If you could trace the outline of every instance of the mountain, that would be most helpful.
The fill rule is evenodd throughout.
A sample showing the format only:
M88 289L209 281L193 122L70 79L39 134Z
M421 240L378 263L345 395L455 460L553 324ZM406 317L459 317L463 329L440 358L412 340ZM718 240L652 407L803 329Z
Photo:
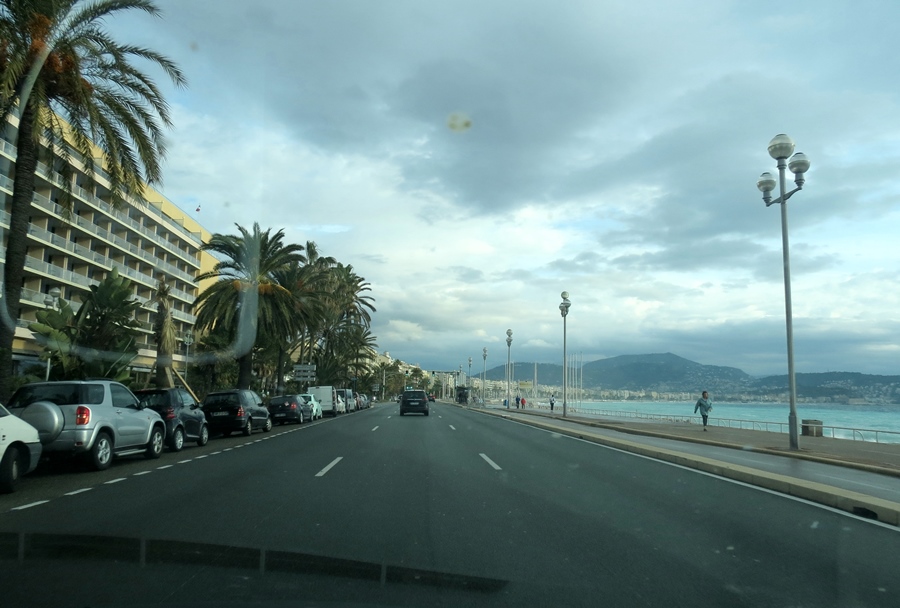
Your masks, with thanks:
M585 363L580 369L578 383L588 390L652 391L663 393L698 393L707 389L719 398L729 395L736 398L784 397L788 390L787 375L782 375L754 378L738 368L700 364L671 353L658 354L624 355ZM873 403L900 403L900 376L869 375L854 372L796 373L798 397L828 401L867 401ZM537 379L541 386L562 386L562 365L537 364ZM520 381L531 381L534 377L536 364L519 362L514 364L513 378ZM505 364L486 371L487 380L505 381Z

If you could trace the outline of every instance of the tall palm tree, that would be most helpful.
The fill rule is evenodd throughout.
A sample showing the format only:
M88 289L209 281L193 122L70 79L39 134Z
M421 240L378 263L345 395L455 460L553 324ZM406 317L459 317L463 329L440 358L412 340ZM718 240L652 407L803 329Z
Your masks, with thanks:
M333 303L335 311L340 318L348 318L367 327L371 324L370 311L375 313L374 300L371 296L362 294L371 291L370 284L357 274L351 265L344 265L339 263L332 270L332 283Z
M238 388L249 388L252 378L252 350L259 334L268 338L295 334L295 301L291 290L278 283L274 274L292 264L305 262L302 245L283 244L284 233L281 229L272 236L269 229L262 231L256 222L251 232L236 224L239 235L214 234L201 248L213 252L220 261L209 271L198 276L196 280L218 279L199 295L193 305L198 308L196 325L202 330L228 328L232 342L227 352L239 361Z
M171 125L168 107L154 81L132 63L135 58L159 66L177 86L186 82L179 68L167 58L147 48L117 42L110 37L105 26L111 16L136 9L155 16L160 13L151 0L0 0L0 124L5 125L12 112L18 111L17 152L4 273L4 306L0 306L0 402L8 399L12 369L12 345L19 312L27 244L28 217L33 194L40 139L46 141L51 158L57 158L64 178L71 176L70 160L82 163L88 176L93 178L95 149L99 148L110 180L111 204L123 205L125 193L140 195L144 183L153 184L161 179L161 159L165 152L162 129ZM66 189L60 201L65 208L71 205L71 180L64 179Z
M163 276L158 282L154 300L156 304L157 310L154 325L154 332L157 352L155 377L157 386L169 388L170 377L166 373L166 369L171 369L174 353L177 346L177 339L175 326L171 312L171 288Z

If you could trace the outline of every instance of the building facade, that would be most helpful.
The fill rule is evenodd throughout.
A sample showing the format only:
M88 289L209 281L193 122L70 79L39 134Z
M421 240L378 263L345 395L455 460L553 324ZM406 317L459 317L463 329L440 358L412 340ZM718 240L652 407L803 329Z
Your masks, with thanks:
M70 186L74 201L68 213L61 205L66 177L42 161L38 167L29 222L28 246L21 300L21 311L13 347L19 373L40 362L41 348L28 328L39 309L58 305L55 293L76 308L81 304L79 296L101 281L114 269L131 280L134 297L143 304L136 319L140 324L139 353L132 365L137 373L149 373L155 364L156 348L153 333L155 313L153 298L159 279L165 280L171 288L171 309L179 340L179 352L175 358L175 367L181 369L185 363L185 337L191 343L195 317L192 306L200 290L194 277L215 265L215 258L199 249L211 236L202 226L158 192L146 187L142 199L131 198L124 207L117 209L110 204L109 177L98 169L92 180L73 159ZM6 236L9 226L16 151L14 144L16 119L12 116L0 142L0 230L3 234L0 261L5 264Z

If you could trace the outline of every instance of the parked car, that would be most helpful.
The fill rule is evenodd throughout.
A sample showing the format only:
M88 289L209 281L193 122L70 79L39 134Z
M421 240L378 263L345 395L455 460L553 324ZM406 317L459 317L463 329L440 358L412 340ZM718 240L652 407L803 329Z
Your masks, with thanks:
M338 390L328 384L327 386L313 386L309 387L307 392L315 396L321 407L323 413L327 413L334 417L340 414L346 413L346 406Z
M0 404L0 493L9 493L14 491L22 475L35 469L39 461L42 450L40 439L38 432L33 426L13 415Z
M8 406L11 412L37 429L44 453L85 455L94 469L103 470L110 466L113 457L142 453L148 458L159 458L164 447L165 424L157 412L143 406L128 388L118 382L102 380L39 382L23 385L13 395Z
M143 389L134 392L136 397L140 400L141 404L157 412L165 422L166 428L166 443L172 451L181 451L186 440L195 442L200 446L205 446L209 438L209 429L204 412L200 408L197 402L188 391L181 387L169 388Z
M211 432L221 432L225 437L236 431L241 431L245 435L250 435L254 429L262 429L265 433L272 429L272 420L269 413L258 394L251 390L239 389L208 393L200 405L205 414Z
M409 412L417 412L429 416L428 398L424 390L407 390L401 395L400 404L400 417Z
M289 422L301 423L311 420L311 416L305 414L302 407L304 402L300 395L293 394L274 397L269 400L267 405L270 415L275 423L282 424Z
M299 395L303 402L301 405L304 411L304 415L309 417L308 419L313 420L322 419L323 414L321 405L314 395L307 393Z
M429 402L433 402L435 401L435 397L433 393L432 394L428 394L428 400Z

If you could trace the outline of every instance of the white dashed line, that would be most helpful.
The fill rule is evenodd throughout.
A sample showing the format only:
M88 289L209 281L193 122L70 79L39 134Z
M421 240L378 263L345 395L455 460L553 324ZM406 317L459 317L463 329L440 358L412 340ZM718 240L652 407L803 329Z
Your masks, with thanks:
M232 451L232 449L234 448L227 448L222 451L224 452Z
M77 490L66 493L65 494L66 496L70 496L75 495L89 491L93 489L94 488L84 488Z
M149 474L153 471L146 470L148 471L141 471L134 474L134 476L139 476Z
M126 478L117 478L104 482L104 485L109 485L120 482L126 480Z
M327 472L339 462L341 461L343 457L337 457L329 464L315 475L316 477L320 477L324 476Z
M217 451L210 454L211 455L216 455L221 453L221 451Z
M197 456L196 459L200 459L205 458L209 455L199 455L201 456Z
M27 509L36 506L49 502L49 500L43 500L12 508L11 511L15 511Z
M377 430L379 427L380 426L376 426L371 430L373 431Z
M178 464L182 464L186 463L191 462L192 459L187 459L185 460L179 461Z
M165 469L170 468L175 465L164 465L156 468L158 469L156 470L161 470Z
M503 470L487 456L483 453L478 454L491 466L496 470Z
M449 426L452 430L456 431L456 429L453 425L449 425Z

